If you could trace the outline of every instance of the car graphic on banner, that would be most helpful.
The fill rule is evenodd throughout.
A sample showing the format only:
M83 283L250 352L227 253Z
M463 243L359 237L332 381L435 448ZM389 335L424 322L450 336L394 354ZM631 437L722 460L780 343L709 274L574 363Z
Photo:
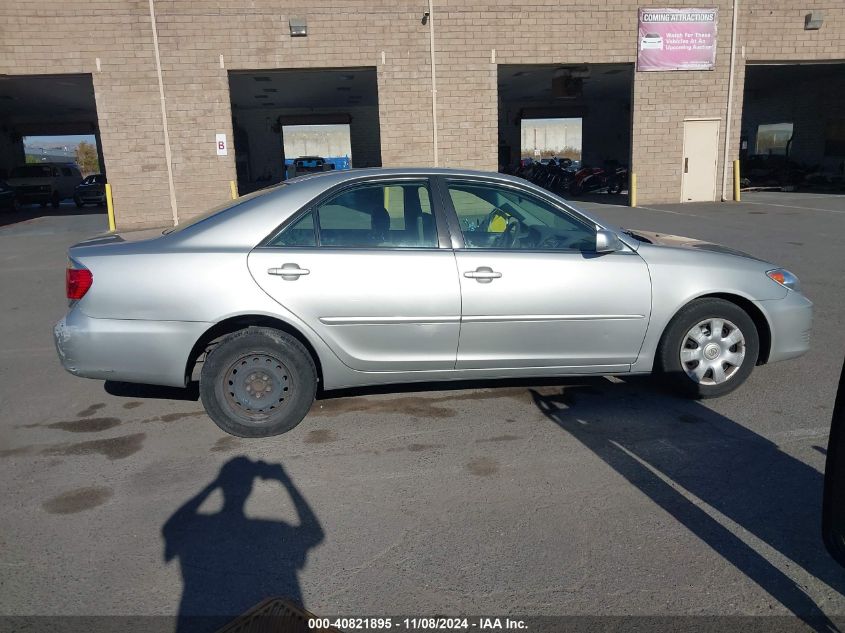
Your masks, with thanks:
M648 33L641 38L640 50L655 49L663 50L663 42L662 38L659 34L653 33Z
M639 13L637 71L712 70L715 66L718 14L718 8L692 9L664 8L666 9L640 8Z

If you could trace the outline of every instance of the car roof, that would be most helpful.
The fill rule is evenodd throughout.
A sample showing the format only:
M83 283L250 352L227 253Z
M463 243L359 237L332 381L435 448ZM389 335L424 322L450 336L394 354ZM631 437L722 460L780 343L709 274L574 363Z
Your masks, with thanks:
M291 184L320 179L319 185L328 187L347 181L372 177L404 177L413 176L426 177L433 176L456 177L472 177L507 181L524 186L532 184L524 179L497 172L466 169L423 167L387 168L358 168L347 170L338 170L305 174L283 182Z

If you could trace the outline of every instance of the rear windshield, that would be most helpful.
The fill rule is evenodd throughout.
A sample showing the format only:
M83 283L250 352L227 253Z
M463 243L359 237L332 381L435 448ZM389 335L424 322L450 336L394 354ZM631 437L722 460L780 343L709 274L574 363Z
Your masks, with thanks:
M16 167L12 170L11 177L14 178L24 178L47 177L51 177L52 173L52 167L44 165L28 165Z
M194 217L184 223L180 223L178 226L166 229L162 233L166 235L176 233L188 228L235 207L250 200L260 197L277 190L286 184L281 182L280 184L268 187L240 197L234 200L228 200L204 213Z

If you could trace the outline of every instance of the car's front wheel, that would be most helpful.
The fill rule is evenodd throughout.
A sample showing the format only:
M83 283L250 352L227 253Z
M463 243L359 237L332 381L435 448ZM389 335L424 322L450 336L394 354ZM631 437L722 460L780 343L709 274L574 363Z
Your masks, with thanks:
M717 397L729 393L741 385L751 373L759 357L759 336L753 320L742 308L726 300L715 298L703 298L693 301L679 311L665 331L658 350L657 363L662 379L682 395L697 398Z
M200 384L201 399L208 414L222 430L239 437L265 437L287 432L300 423L312 405L317 388L317 375L314 362L307 349L294 337L272 328L251 327L225 336L208 354L201 371Z

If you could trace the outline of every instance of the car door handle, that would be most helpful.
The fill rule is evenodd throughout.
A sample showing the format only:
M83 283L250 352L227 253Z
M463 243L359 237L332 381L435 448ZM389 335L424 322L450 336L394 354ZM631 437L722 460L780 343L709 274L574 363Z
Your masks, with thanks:
M489 283L494 279L502 278L502 273L494 271L489 267L479 267L474 271L468 271L464 272L464 277L474 279L480 283Z
M301 276L310 274L310 270L301 268L295 263L285 263L279 268L269 268L267 272L271 275L281 276L285 280L293 281L298 279Z

